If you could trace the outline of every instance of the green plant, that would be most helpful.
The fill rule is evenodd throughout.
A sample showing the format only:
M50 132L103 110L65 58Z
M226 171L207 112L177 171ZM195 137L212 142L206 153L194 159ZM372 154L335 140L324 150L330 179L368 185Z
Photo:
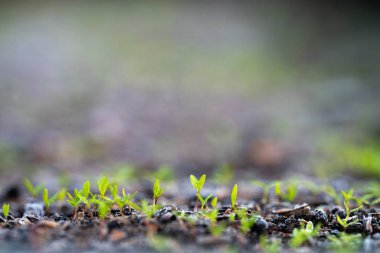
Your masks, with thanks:
M262 204L265 204L269 202L269 199L270 189L275 186L276 182L267 183L257 180L252 180L251 182L252 184L261 188L262 188L263 192L262 201L261 199Z
M10 205L5 203L4 203L2 207L2 209L3 217L6 218L8 217L10 209Z
M156 179L158 179L162 182L170 182L174 181L175 177L174 173L173 168L168 165L161 165L155 172L151 173L149 173L149 177L152 181Z
M81 190L79 191L78 189L74 189L73 195L72 195L68 192L66 193L69 199L66 201L75 208L77 208L82 201L85 200L85 201L87 200L90 193L90 184L89 180L86 180Z
M244 234L248 232L256 222L257 217L256 215L252 216L253 215L248 215L248 213L246 208L241 208L243 209L237 210L235 211L239 221L240 225L239 229ZM231 216L230 217L231 219Z
M275 191L276 196L283 200L291 202L294 200L297 195L298 191L298 183L295 181L291 181L286 183L282 183L278 181L274 183ZM282 191L281 186L284 185L285 185L286 190Z
M57 193L57 200L63 201L64 199L65 201L67 190L66 188L61 188Z
M324 184L323 186L322 184L322 189L326 194L332 198L335 203L335 204L340 205L340 195L335 189L335 188L330 185L326 184Z
M293 229L292 236L291 240L289 242L289 246L292 248L296 248L300 246L306 242L308 240L315 236L319 233L320 227L319 225L314 228L314 226L312 222L310 221L308 221L306 225L306 227L302 227L299 229L297 228Z
M359 210L362 206L352 209L350 209L350 202L351 200L355 200L355 198L353 195L354 191L351 188L348 192L342 191L343 198L344 198L343 202L345 209L346 213L346 217L342 219L339 215L336 215L337 222L345 229L352 224L357 222L359 219L356 217L350 217L351 214Z
M107 177L103 176L98 180L98 182L97 183L100 196L104 197L109 185L109 182Z
M229 184L234 178L234 173L233 169L230 164L224 163L217 168L212 177L212 181L215 183L224 184Z
M212 199L214 200L211 201L211 205L213 209L216 209L218 198L216 197Z
M45 205L46 209L50 209L49 208L56 200L58 196L58 194L57 193L52 196L49 199L49 195L48 190L46 187L43 192L43 194L42 199Z
M160 186L159 179L156 179L153 187L153 209L156 210L155 207L156 209L156 204L158 200L158 199L164 192L164 191Z
M232 209L235 209L236 207L237 196L238 192L238 188L237 184L235 184L231 192L231 203Z
M82 196L79 192L77 195L81 203L86 204L84 205L88 208L91 208L91 205L96 202L96 195L90 194L91 196L91 198L86 197Z
M350 235L352 234L341 233L338 237L334 236L333 235L328 237L328 239L330 243L328 247L328 248L334 252L338 253L342 253L357 252L359 248L362 243L362 237L360 234L356 234Z
M206 175L204 174L198 179L193 175L191 173L190 177L190 181L192 185L196 191L197 192L197 196L196 203L194 209L196 211L198 207L198 199L201 194L201 191L203 187L206 180Z
M38 196L44 188L44 186L45 185L41 184L34 186L31 182L30 180L25 178L23 181L25 187L28 192L32 197L37 198Z
M365 193L362 197L362 199L365 201L362 201L363 203L368 204L375 205L380 203L380 183L378 182L370 182L366 188L364 189L364 193ZM371 200L370 202L367 200Z
M276 253L280 252L281 241L279 239L271 240L266 236L262 235L259 239L260 246L262 249L264 253Z
M115 183L109 185L109 190L113 198L113 199L107 198L109 197L103 197L101 196L99 197L111 204L115 203L119 208L120 210L123 209L124 206L127 206L132 207L137 210L142 210L136 204L132 202L132 200L137 193L137 191L132 194L127 194L126 195L124 187L122 190L122 197L119 197L118 194L118 185Z
M94 200L93 203L95 203L97 206L98 210L98 214L101 219L105 219L106 215L107 215L110 209L110 205L105 201L99 200Z
M214 223L210 226L210 230L211 234L215 237L219 237L223 232L225 229L227 225L225 222L221 222L218 224L219 223Z
M151 218L154 216L155 210L155 208L158 206L153 207L152 205L149 205L148 201L144 199L142 200L141 201L141 212L145 214L147 216Z
M198 193L198 196L197 196L201 203L201 209L204 209L206 204L208 201L213 195L214 194L210 194L204 198L200 195Z

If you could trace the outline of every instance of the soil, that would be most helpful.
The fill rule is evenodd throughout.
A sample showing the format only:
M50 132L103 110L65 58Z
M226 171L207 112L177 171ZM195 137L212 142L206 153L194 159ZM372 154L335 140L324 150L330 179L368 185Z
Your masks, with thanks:
M297 251L303 252L326 251L331 244L327 237L332 236L339 236L344 230L336 220L336 216L345 217L344 207L335 205L329 197L322 194L315 195L310 192L302 191L293 203L281 201L271 195L269 203L265 204L261 203L260 191L254 191L243 184L240 190L237 211L232 209L229 203L229 195L225 194L219 199L216 223L211 222L206 216L202 214L202 210L194 211L195 197L192 193L171 195L171 189L159 202L163 206L155 212L153 217L148 217L144 214L129 207L121 209L114 205L105 219L100 219L95 208L89 209L82 205L75 209L63 201L54 203L48 210L44 209L43 204L34 199L28 198L19 186L11 186L2 199L12 200L11 205L11 212L7 219L0 218L0 252L65 252L69 250L87 252L205 252L219 252L228 251L249 252L254 251L265 252L260 245L260 238L265 235L270 242L277 240L281 242L281 252L294 252L288 245L293 230L310 221L316 226L320 224L321 228L316 236L306 241ZM351 234L359 234L364 239L360 250L370 252L380 252L380 208L365 206L350 215L357 216L358 220L346 228L345 232ZM255 217L255 224L245 232L241 231L239 217L230 215L246 208L248 217ZM218 224L225 227L219 235L212 235L212 228ZM215 192L223 192L223 189L214 188ZM309 199L309 202L297 203L296 202ZM147 196L137 196L136 202L143 197ZM173 186L174 191L181 185ZM151 192L147 187L144 192Z

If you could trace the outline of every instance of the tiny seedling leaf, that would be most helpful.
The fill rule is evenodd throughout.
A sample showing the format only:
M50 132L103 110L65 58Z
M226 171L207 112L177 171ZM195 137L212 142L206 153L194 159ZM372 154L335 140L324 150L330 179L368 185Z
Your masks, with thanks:
M108 188L109 183L107 178L103 176L98 180L98 186L99 192L101 196L105 196L105 194Z
M5 203L4 203L2 207L2 210L4 218L7 218L9 214L10 209L10 205Z
M232 208L235 208L236 204L237 196L238 192L238 188L237 184L235 184L232 190L231 195L231 202Z

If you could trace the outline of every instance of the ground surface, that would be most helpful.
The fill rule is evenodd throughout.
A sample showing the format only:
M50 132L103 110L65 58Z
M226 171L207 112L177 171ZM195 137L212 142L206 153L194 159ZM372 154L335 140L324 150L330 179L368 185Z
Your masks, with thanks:
M15 250L27 252L66 252L70 250L80 250L84 252L102 252L106 251L125 252L145 251L172 252L237 252L250 252L254 250L261 252L283 252L287 251L312 252L317 251L344 252L378 252L380 245L380 208L375 205L366 205L351 214L353 222L344 229L337 221L337 215L343 219L347 216L344 207L336 202L332 196L322 191L308 190L300 181L297 195L291 202L283 201L271 192L269 196L269 203L263 204L263 191L255 185L240 183L237 208L231 208L230 187L223 187L212 184L204 189L205 194L211 192L218 196L218 203L215 210L208 204L208 209L194 211L195 197L189 182L184 181L179 184L171 183L166 185L166 192L159 201L162 205L151 216L145 211L139 211L128 206L121 209L114 204L104 219L99 218L99 210L94 207L88 209L83 204L75 209L63 201L55 202L48 211L41 202L22 195L17 185L2 198L11 201L11 216L6 220L0 218L0 231L1 251ZM301 244L290 248L295 231L309 222L320 228L315 234L311 235ZM138 187L140 192L135 198L135 204L145 197L150 199L151 183L147 182ZM330 238L349 238L349 242L343 241L339 244ZM340 181L334 184L342 187L349 183ZM207 215L216 210L214 219ZM351 207L358 206L354 202L350 202ZM247 221L253 221L249 226Z

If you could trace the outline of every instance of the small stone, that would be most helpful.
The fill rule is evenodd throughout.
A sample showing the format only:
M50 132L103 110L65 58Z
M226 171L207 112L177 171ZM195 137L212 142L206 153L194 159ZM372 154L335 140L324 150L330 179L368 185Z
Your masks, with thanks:
M110 234L109 237L110 241L115 242L116 242L120 241L126 237L126 233L125 232L118 229L113 229Z
M352 232L356 232L360 233L363 232L364 228L363 224L359 222L357 222L350 224L346 229L346 230L348 233Z
M41 220L43 221L39 221L37 224L37 227L42 228L56 228L58 225L58 223L54 221L45 220Z
M28 203L25 205L25 209L24 216L29 216L33 217L40 218L44 216L44 209L42 204L38 203Z
M327 221L327 216L325 211L318 209L316 209L315 212L315 220L318 222L322 222L320 223L326 224L328 220Z
M256 219L254 226L253 227L254 232L255 231L262 232L267 230L268 228L268 223L265 219L260 216Z

